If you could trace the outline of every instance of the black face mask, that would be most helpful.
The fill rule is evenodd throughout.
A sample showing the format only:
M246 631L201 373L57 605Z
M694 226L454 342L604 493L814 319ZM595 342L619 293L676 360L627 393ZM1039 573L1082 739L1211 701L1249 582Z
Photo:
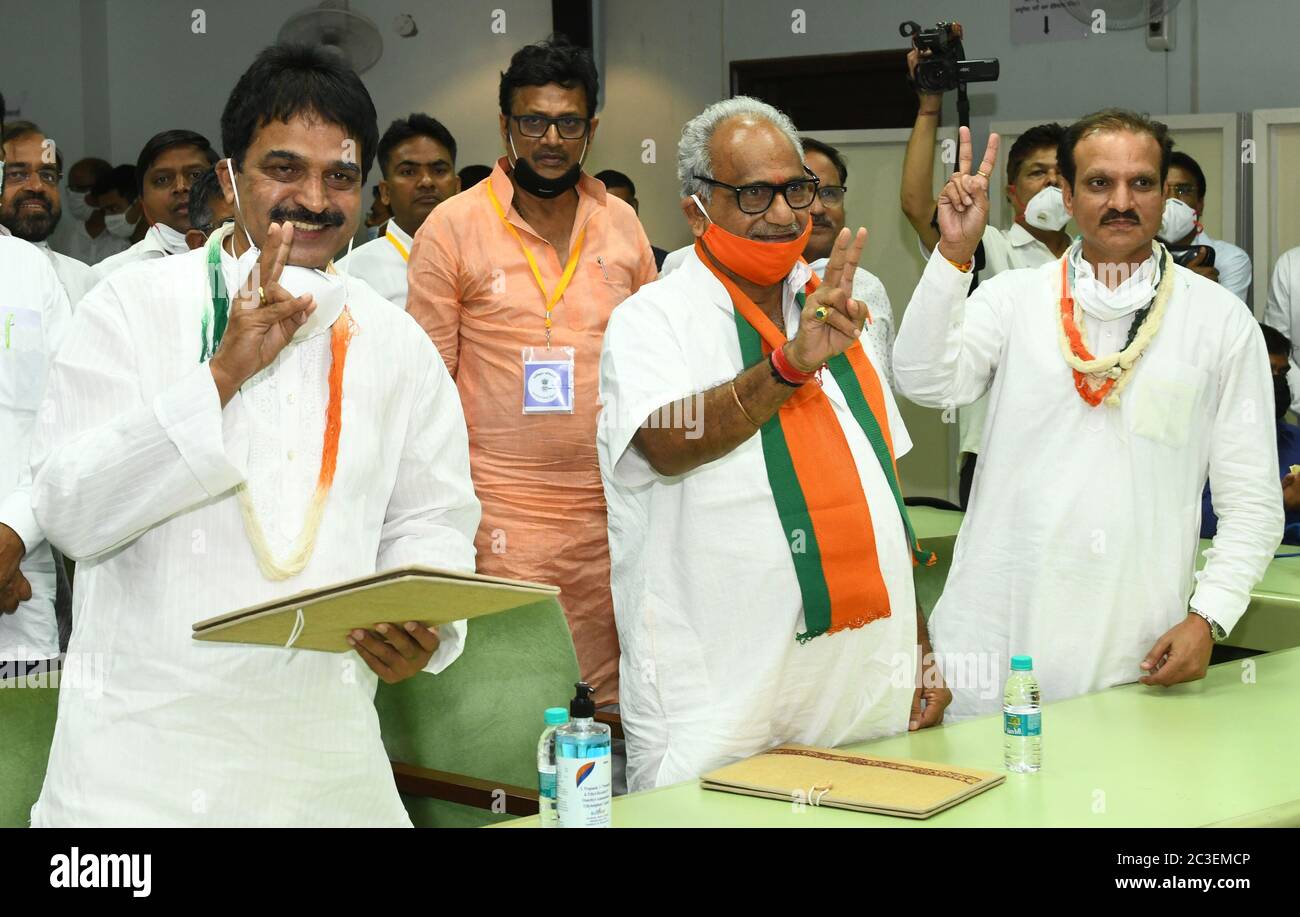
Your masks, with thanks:
M1286 375L1273 375L1273 381L1275 405L1275 419L1280 423L1290 407L1292 396Z
M518 156L514 149L513 138L510 138L511 150L515 155L515 160L512 166L515 177L521 188L530 194L545 199L550 199L558 196L575 187L579 180L582 168L581 160L560 176L553 179L547 178L536 172L528 161ZM586 151L586 143L584 142L583 156Z

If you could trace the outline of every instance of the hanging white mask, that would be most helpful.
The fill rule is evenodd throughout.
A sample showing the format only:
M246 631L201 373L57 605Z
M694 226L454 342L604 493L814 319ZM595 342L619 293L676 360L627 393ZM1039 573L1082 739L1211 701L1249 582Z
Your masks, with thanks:
M1170 198L1165 201L1160 228L1157 234L1160 239L1168 243L1177 243L1192 232L1196 228L1197 216L1195 210L1184 202L1176 198Z
M74 219L80 222L84 222L90 218L95 209L86 201L88 192L82 192L65 189L62 194L63 209Z
M298 342L333 324L348 301L348 276L346 272L329 273L324 270L287 264L283 267L278 283L296 297L311 293L315 306L307 321L294 332L292 340ZM262 253L246 228L232 166L227 158L226 163L231 180L236 216L248 242L248 249L237 258L236 288L242 291ZM353 242L349 237L347 255L351 255Z
M128 220L125 213L118 214L106 214L104 220L106 229L112 236L123 239L130 239L134 233L136 226Z
M1026 224L1038 229L1050 231L1060 231L1069 221L1070 215L1066 210L1061 190L1055 186L1048 186L1033 196L1025 207L1024 219Z
M184 254L190 250L184 234L163 223L154 223L149 231L156 235L165 251L169 254Z

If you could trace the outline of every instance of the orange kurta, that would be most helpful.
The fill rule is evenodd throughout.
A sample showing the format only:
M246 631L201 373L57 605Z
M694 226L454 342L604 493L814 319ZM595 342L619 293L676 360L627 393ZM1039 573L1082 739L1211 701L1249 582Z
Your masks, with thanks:
M487 180L437 206L415 236L409 259L407 309L436 344L459 389L469 433L471 473L484 512L476 540L479 572L558 585L583 677L595 686L598 704L616 702L619 652L611 598L606 509L595 447L599 360L603 335L612 309L657 274L649 242L631 206L605 192L602 183L584 174L577 187L579 201L569 251L585 229L579 263L552 315L552 347L571 346L575 352L574 414L522 414L522 348L545 346L545 301L519 244L495 211L487 192L488 181L517 232L536 260L549 292L557 286L564 269L555 251L513 208L513 188L501 159Z

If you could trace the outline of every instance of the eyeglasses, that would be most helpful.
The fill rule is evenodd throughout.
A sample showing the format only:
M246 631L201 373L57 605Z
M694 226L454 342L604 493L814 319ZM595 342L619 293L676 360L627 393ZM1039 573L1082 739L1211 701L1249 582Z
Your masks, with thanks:
M735 186L693 173L693 178L713 186L725 188L732 191L736 195L737 205L742 212L751 215L761 214L770 208L779 190L790 209L805 209L811 205L819 185L819 180L814 177L798 180L780 185L768 184L752 184L744 186Z
M836 206L842 205L846 194L846 186L833 186L820 186L817 193L823 205Z
M544 137L552 125L556 126L560 138L567 140L576 140L584 137L588 131L589 119L569 116L568 117L552 118L535 115L512 116L511 119L515 122L522 136L535 139Z
M4 179L6 184L19 185L25 185L33 173L29 169L22 167L4 169ZM56 169L47 168L34 171L44 185L53 187L60 181L61 173Z

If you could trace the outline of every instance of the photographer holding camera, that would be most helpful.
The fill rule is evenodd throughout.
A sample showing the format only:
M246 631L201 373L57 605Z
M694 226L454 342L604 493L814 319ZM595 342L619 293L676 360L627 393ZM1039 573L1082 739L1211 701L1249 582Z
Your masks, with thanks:
M1017 216L1007 231L991 225L986 227L975 256L976 284L1005 270L1036 267L1061 257L1071 241L1063 229L1068 221L1061 192L1062 181L1057 164L1057 152L1065 130L1057 123L1047 123L1027 129L1013 144L1008 154L1005 193ZM959 56L963 31L959 23L941 24L936 32L912 32L913 46L907 57L909 77L921 101L906 151L902 177L901 206L928 257L939 240L933 184L933 152L943 97L941 77L962 69L952 64L932 75L924 73L923 62L931 62L939 48L951 43ZM967 506L983 431L987 399L982 398L959 411L960 461L960 506ZM987 81L989 70L964 71L969 79ZM965 64L988 63L961 61Z

